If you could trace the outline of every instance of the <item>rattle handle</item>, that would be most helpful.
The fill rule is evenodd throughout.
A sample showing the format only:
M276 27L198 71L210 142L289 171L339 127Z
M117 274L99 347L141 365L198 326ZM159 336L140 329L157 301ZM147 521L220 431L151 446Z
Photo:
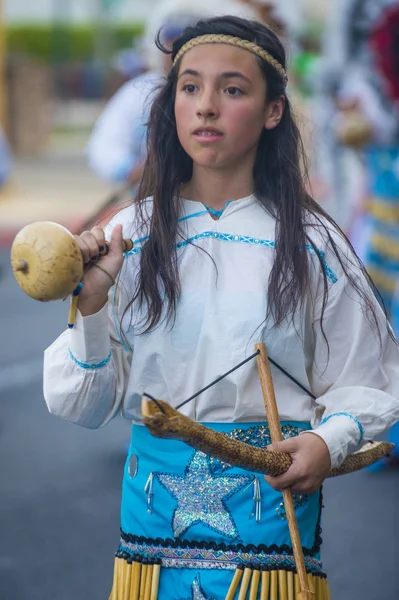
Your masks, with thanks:
M133 249L134 245L134 244L132 240L127 238L122 240L123 244L123 252L128 252ZM108 254L109 250L109 242L105 242L105 246L104 250L100 253L100 256L105 256Z

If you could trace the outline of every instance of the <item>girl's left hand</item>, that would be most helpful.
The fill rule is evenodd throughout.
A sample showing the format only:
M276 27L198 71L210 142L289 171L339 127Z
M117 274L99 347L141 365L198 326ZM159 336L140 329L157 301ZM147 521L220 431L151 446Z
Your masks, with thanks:
M313 433L304 433L300 435L268 446L267 450L274 450L289 453L292 459L292 465L284 475L274 477L270 476L265 476L265 480L276 490L280 491L284 489L290 488L293 493L302 494L310 494L314 493L318 490L329 473L331 468L331 463L330 454L327 445L321 437Z

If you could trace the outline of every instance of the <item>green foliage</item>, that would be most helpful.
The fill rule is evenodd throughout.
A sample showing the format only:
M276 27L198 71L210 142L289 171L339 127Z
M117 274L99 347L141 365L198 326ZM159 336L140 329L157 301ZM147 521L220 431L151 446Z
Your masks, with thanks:
M53 24L22 24L9 26L7 30L7 53L25 54L39 59L47 63L57 60L75 61L79 62L90 60L94 53L98 28L95 24L79 25L60 23ZM131 47L134 39L142 35L144 26L140 23L130 23L132 24L114 25L107 31L113 50L117 50Z

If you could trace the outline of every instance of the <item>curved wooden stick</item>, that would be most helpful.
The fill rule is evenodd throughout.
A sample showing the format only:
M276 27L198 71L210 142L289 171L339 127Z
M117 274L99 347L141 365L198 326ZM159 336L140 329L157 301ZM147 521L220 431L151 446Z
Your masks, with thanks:
M230 438L203 425L198 423L182 414L163 401L152 402L143 395L142 404L142 414L143 422L155 437L175 439L183 442L217 459L244 469L264 474L279 475L287 471L291 464L291 457L287 454L254 447L242 442Z
M261 343L255 345L255 349L261 351L257 357L257 361L267 420L269 426L272 443L279 442L283 440L272 378L265 344ZM299 533L291 489L283 489L282 493L290 534L293 551L297 572L299 576L301 588L301 593L297 596L297 600L310 600L314 594L310 591L308 581L305 564L302 546Z
M160 400L154 401L143 395L142 402L142 414L143 422L154 437L167 438L182 441L214 458L249 471L275 476L285 473L291 465L291 457L287 454L256 447L250 445L228 437L205 426L196 422L173 408L167 402ZM337 476L356 471L387 455L394 446L387 442L377 442L370 445L372 449L362 450L346 458L342 465L330 472L329 477Z

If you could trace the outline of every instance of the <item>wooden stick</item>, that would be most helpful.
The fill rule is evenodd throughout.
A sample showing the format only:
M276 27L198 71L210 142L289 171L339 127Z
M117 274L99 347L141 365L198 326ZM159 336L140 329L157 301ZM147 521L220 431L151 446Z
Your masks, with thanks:
M269 426L271 439L273 443L282 441L282 434L272 378L265 344L261 343L255 345L255 350L259 350L260 354L257 357L257 361L262 391L265 405L267 422ZM304 559L299 533L291 490L286 488L282 493L286 513L297 572L300 580L301 590L297 600L311 600L312 594L309 588Z
M233 579L231 583L225 599L226 600L233 600L235 596L238 586L243 574L244 568L240 565L236 568Z

